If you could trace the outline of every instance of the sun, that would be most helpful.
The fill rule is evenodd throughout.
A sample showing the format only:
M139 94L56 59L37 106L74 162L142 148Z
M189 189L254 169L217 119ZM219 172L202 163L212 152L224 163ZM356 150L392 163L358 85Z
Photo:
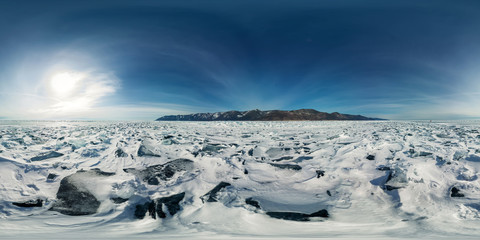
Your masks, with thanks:
M51 77L50 82L50 87L56 97L63 98L64 98L68 97L72 95L82 79L84 78L84 74L78 72L68 71L63 71L65 72L60 72L56 73Z

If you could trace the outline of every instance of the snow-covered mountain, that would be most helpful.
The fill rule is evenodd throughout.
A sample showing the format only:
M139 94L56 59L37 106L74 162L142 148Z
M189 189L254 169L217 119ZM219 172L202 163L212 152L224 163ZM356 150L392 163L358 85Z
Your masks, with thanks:
M370 118L359 115L342 114L337 112L331 113L322 112L312 109L303 109L287 111L280 110L260 111L262 110L254 109L256 110L244 111L233 111L210 113L200 113L185 115L169 115L158 118L157 121L283 121L306 120L314 121L319 120L382 120L377 118Z
M41 239L53 238L118 239L135 238L218 239L329 238L466 238L480 238L480 181L480 121L459 122L351 121L296 122L28 122L0 121L0 238Z

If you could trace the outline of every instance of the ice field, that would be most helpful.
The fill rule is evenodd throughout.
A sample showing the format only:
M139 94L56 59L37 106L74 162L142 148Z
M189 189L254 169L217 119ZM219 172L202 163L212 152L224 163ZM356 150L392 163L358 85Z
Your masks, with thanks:
M459 121L437 122L414 121L236 122L68 122L0 121L0 238L83 238L230 239L317 238L432 238L478 239L480 235L480 121Z

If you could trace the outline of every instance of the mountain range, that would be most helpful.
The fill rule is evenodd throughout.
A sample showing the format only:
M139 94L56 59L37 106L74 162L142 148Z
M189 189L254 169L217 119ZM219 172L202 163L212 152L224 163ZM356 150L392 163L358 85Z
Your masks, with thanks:
M344 114L336 112L330 113L322 112L312 109L307 109L291 110L287 111L283 110L273 110L263 111L256 109L255 110L243 111L231 111L211 113L199 113L184 115L169 115L158 118L156 121L310 121L333 120L385 120L378 118L371 118L360 115L356 115Z

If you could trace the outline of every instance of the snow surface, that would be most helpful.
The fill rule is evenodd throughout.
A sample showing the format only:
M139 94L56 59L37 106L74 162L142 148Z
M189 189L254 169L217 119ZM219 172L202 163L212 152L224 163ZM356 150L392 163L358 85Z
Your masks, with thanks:
M0 238L108 238L227 239L316 238L421 238L425 239L452 238L480 238L480 121L424 122L420 121L308 122L56 122L0 121ZM48 210L55 201L61 179L78 171L95 168L117 174L106 177L88 177L76 179L102 203L96 214L83 216L69 216ZM195 171L175 173L174 177L157 185L150 185L131 173L122 170L128 168L144 169L149 166L168 162L180 158L194 160ZM134 218L135 206L151 199L177 194L186 191L179 213L163 219L153 219L148 216L141 220ZM312 213L323 209L328 210L330 218L312 218L308 223L269 218L266 211ZM200 198L222 181L232 184L218 193L219 202L205 202ZM11 202L23 202L38 199L44 200L43 207L24 208L15 206ZM245 204L247 197L258 201L261 209ZM464 197L451 197L451 187L456 187ZM114 204L110 199L117 197L130 199L124 203ZM274 164L298 165L302 168L280 168ZM147 154L137 154L141 144ZM120 148L125 154L115 155ZM49 174L59 175L47 180Z

